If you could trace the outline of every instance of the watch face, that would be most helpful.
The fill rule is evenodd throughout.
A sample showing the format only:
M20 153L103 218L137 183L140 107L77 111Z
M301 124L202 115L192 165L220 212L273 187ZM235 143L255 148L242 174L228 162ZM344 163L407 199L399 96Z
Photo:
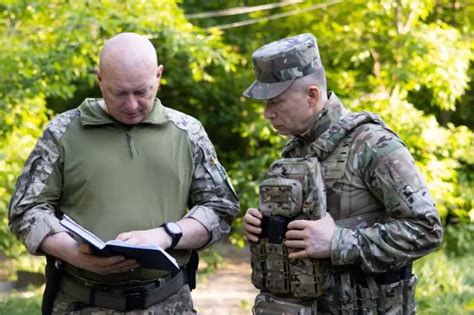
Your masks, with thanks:
M182 233L181 232L181 228L177 223L173 222L168 222L166 225L166 226L171 233L176 234Z

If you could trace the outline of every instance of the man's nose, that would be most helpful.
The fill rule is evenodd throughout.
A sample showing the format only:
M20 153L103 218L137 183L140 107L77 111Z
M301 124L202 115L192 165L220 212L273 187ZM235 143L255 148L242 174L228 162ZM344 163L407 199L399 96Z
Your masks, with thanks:
M268 104L266 104L264 108L264 117L269 120L271 120L275 118L275 114L273 110L272 110Z
M127 97L126 104L126 108L128 111L132 111L136 110L138 106L138 102L134 95L135 94L129 94Z

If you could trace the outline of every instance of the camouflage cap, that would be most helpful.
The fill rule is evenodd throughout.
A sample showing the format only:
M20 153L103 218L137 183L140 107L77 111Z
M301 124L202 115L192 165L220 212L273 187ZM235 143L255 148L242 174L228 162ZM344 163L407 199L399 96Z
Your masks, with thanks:
M256 79L247 89L243 94L246 97L257 99L269 99L279 95L289 88L296 79L310 74L314 72L322 66L317 45L316 38L311 34L306 33L279 40L262 46L253 53L252 58Z

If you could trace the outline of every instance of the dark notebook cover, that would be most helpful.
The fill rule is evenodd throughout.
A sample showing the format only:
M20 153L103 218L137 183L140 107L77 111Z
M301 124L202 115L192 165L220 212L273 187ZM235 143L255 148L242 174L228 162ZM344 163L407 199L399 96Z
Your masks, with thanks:
M164 270L175 271L179 271L179 266L174 258L170 255L158 245L136 245L130 244L117 240L111 240L106 243L94 234L78 224L67 215L63 215L63 219L60 221L61 225L81 238L93 248L95 254L103 256L107 256L122 255L128 258L135 258L142 267L146 268Z

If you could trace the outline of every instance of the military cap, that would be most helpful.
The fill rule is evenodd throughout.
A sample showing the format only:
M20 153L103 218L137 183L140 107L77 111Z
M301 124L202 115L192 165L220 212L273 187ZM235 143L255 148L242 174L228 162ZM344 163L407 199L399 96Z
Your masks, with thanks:
M257 99L269 99L278 96L291 86L296 79L313 73L322 66L317 45L316 38L311 34L305 33L298 35L282 39L262 46L253 53L252 58L256 79L247 89L243 94L246 97Z

